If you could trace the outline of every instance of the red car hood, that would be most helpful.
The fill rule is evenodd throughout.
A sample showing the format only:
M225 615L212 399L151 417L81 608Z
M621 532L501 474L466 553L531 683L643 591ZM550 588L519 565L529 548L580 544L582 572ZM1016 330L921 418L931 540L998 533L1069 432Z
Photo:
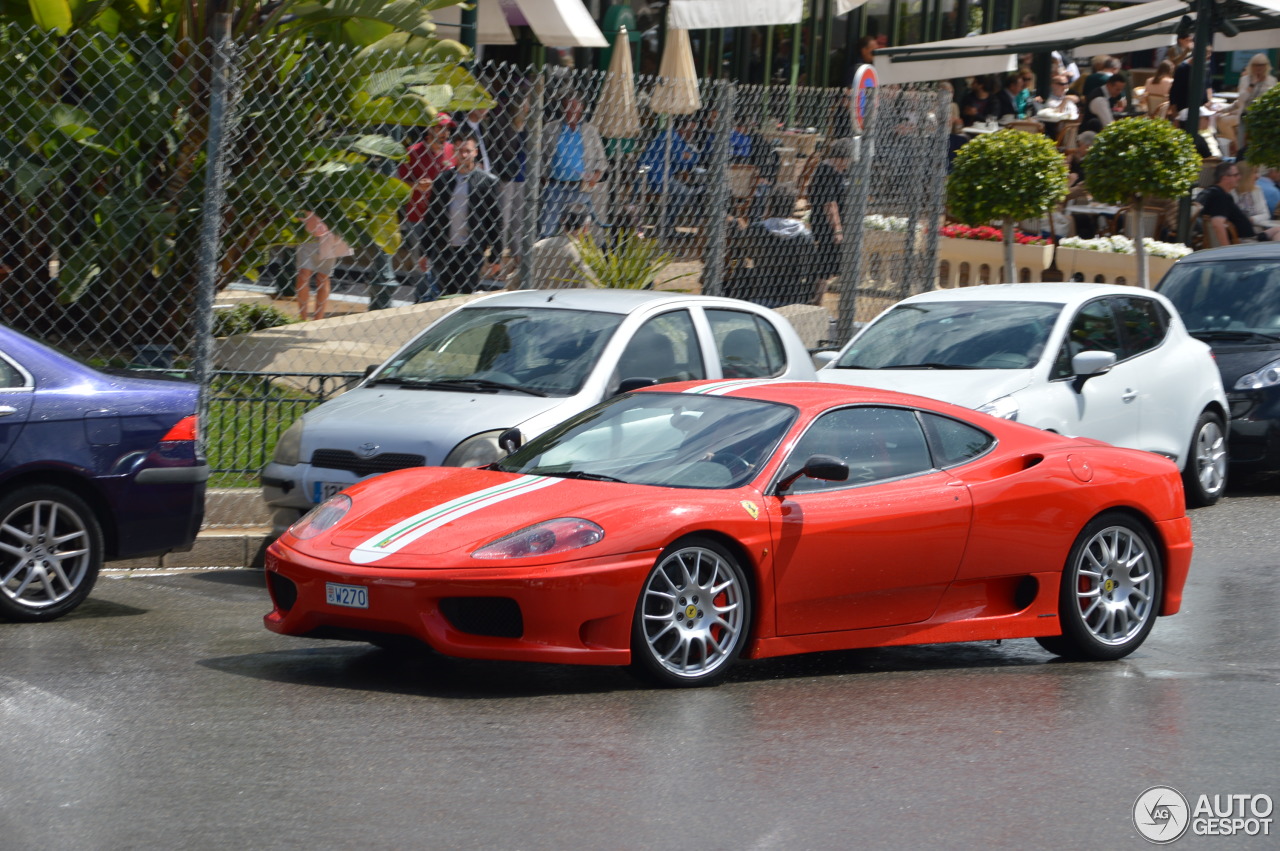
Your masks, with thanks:
M511 474L468 468L420 468L381 476L344 491L354 500L352 509L333 529L310 540L289 542L291 547L321 558L390 567L455 567L462 563L498 566L503 562L470 562L470 553L479 547L528 526L558 517L581 517L605 527L607 539L589 548L592 556L644 548L636 533L641 529L666 527L659 519L677 511L683 514L703 514L696 506L730 502L723 491L672 490L650 486ZM662 491L681 495L678 501L662 498ZM564 561L565 554L547 557L548 562ZM655 533L652 538L652 546L661 546Z

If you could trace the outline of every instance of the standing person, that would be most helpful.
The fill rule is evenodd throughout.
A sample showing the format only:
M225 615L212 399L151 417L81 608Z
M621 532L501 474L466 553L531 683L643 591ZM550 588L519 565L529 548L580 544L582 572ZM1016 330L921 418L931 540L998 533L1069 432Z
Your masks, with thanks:
M542 155L542 160L547 177L539 233L542 238L553 236L560 228L560 219L569 204L579 204L591 210L589 192L600 181L609 166L601 137L598 131L591 123L584 121L585 105L582 98L571 94L562 102L562 120L549 122L545 127Z
M1169 90L1170 114L1174 114L1189 107L1190 96L1190 81L1192 73L1192 64L1191 57L1189 56L1175 67L1174 78ZM1213 71L1212 64L1212 46L1205 48L1205 90L1203 99L1201 103L1201 112L1212 101L1212 90L1209 82L1212 78Z
M1114 121L1116 113L1124 110L1126 106L1124 95L1127 79L1123 72L1118 72L1110 77L1103 86L1087 95L1087 105L1088 115L1081 127L1099 131Z
M445 171L454 166L454 146L449 140L455 122L446 114L440 114L436 124L426 128L423 139L409 147L407 160L400 166L398 178L412 187L412 194L403 214L403 229L415 263L414 290L415 302L420 303L433 299L432 291L436 289L433 273L429 267L429 238L424 220L431 197L434 181Z
M494 278L500 273L502 251L499 182L495 176L478 168L478 142L468 136L455 145L455 167L444 172L436 179L424 221L429 241L429 262L434 271L441 294L472 293L478 288L483 271Z
M845 208L848 191L848 165L850 160L851 140L840 139L832 141L827 150L826 156L816 169L809 185L807 194L812 213L810 222L818 253L817 272L819 277L826 278L839 273L844 236Z
M337 258L352 255L351 247L326 225L314 212L304 211L302 225L311 238L297 246L297 275L295 287L300 319L324 319L331 290L331 277ZM315 293L315 309L308 315L309 295L313 288Z
M528 100L508 95L500 96L498 109L473 109L458 119L460 132L476 138L478 149L477 168L491 173L499 179L503 224L503 244L513 255L519 251L518 225L523 208L517 195L522 188L523 144L524 119L528 110Z
M705 187L693 180L703 152L695 145L694 135L695 125L689 117L677 117L672 126L657 134L641 155L640 164L647 172L648 190L656 195L666 192L668 202L665 221L660 224L669 232L683 213L697 198L704 194ZM670 175L666 168L670 164Z

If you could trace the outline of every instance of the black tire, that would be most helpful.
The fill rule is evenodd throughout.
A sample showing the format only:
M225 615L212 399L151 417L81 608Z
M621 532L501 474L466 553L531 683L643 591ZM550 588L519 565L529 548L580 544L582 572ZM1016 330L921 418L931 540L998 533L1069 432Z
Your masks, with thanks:
M1198 419L1192 435L1182 474L1186 502L1189 507L1202 507L1212 505L1220 499L1225 491L1227 472L1227 444L1226 433L1221 418L1215 413L1204 411Z
M1036 639L1047 650L1063 657L1092 660L1114 660L1129 655L1144 642L1158 615L1163 587L1163 567L1160 553L1142 524L1131 516L1118 512L1108 512L1095 518L1086 525L1074 543L1063 571L1060 587L1059 615L1062 635Z
M83 602L94 586L103 561L103 537L98 519L83 499L70 491L57 486L40 485L22 488L0 499L0 619L30 622L49 621L65 615Z
M739 656L747 640L751 619L751 595L747 577L737 559L720 543L694 535L676 542L664 550L645 580L636 605L631 643L633 673L645 680L667 687L707 686L720 681Z

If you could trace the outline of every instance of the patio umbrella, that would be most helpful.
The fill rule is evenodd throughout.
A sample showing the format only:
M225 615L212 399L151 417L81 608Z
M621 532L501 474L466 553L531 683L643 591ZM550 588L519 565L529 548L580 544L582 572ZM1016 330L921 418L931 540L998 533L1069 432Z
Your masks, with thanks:
M640 123L637 108L631 55L627 29L620 26L615 42L609 68L597 103L593 122L603 137L610 140L635 139L640 133Z
M702 107L695 64L687 30L669 28L659 70L659 78L650 98L650 107L656 113L662 115L677 115L694 113ZM671 167L670 159L671 153L673 126L666 127L658 227L659 233L665 236Z

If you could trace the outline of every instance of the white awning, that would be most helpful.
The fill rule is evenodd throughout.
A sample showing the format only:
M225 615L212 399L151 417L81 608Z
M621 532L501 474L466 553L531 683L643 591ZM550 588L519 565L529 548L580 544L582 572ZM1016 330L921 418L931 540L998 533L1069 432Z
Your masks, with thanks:
M558 47L609 47L608 42L581 0L514 0L518 10L543 45ZM482 7L493 4L493 0L478 4Z
M800 23L804 13L804 0L671 0L668 23L669 27L687 30L743 27Z
M837 17L845 14L866 4L870 0L836 0L835 7L835 13Z
M875 64L881 83L921 82L1013 70L1019 53L1071 48L1085 54L1092 52L1122 52L1172 44L1172 30L1189 8L1185 0L1153 0L1116 10L1092 14L1050 23L964 38L882 49L875 51Z
M514 45L516 41L503 13L501 4L496 2L485 2L477 4L477 45ZM440 26L437 35L443 38L460 40L459 29L461 22L461 8L455 5L439 9L431 12L432 20Z

